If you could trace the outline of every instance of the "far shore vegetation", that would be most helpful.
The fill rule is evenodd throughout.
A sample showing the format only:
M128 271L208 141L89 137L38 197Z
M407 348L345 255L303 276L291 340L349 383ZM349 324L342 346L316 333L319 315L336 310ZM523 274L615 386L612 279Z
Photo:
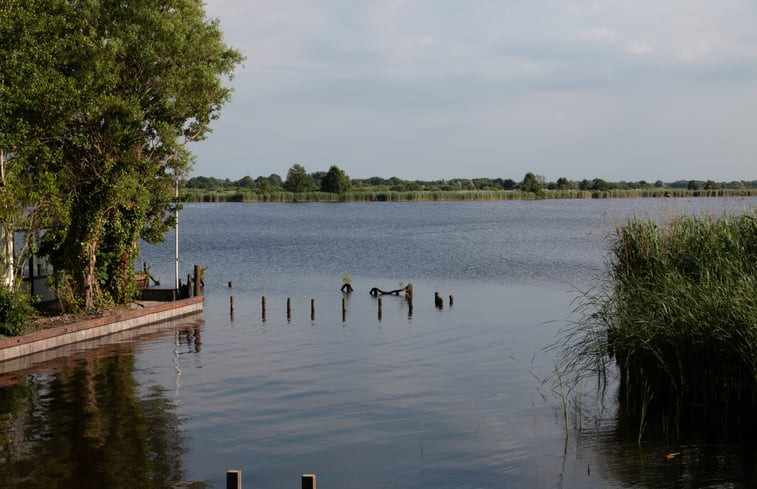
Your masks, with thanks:
M351 179L341 169L334 165L326 172L308 173L300 164L294 164L284 179L277 174L254 178L247 176L237 180L198 176L182 180L182 200L186 202L387 202L420 201L506 200L675 197L737 197L757 195L757 180L723 182L694 180L662 181L648 182L644 180L612 182L598 178L575 181L562 177L551 183L530 171L519 181L508 178L460 178L428 181L375 177L364 179Z

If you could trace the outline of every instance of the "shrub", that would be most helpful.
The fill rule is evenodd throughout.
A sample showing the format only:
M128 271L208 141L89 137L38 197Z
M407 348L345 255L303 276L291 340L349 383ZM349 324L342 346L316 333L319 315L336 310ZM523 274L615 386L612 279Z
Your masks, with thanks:
M35 316L36 312L32 304L32 297L23 292L10 290L4 286L0 286L0 334L7 336L17 336L23 334L30 323Z

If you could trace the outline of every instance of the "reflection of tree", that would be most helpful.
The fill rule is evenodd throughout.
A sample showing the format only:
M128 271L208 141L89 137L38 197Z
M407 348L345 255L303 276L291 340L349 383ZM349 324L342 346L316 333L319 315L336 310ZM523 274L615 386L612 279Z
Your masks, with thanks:
M185 483L181 457L185 451L179 429L179 419L163 388L154 385L142 392L134 377L134 352L127 351L104 358L93 356L80 359L59 373L46 376L28 376L20 383L0 389L0 480L5 488L171 488L181 487L204 488L206 483Z

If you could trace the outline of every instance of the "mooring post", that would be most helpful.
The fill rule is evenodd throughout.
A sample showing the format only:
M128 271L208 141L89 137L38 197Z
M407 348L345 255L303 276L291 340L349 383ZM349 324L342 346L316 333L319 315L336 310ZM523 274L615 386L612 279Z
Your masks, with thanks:
M451 307L454 303L454 298L452 294L450 294L449 297L449 304Z
M287 297L287 320L290 321L291 319L291 298L289 297Z
M228 282L228 288L232 288L232 282L230 279Z
M233 315L234 311L234 297L232 296L230 296L230 314Z
M200 265L194 265L194 296L196 297L202 295L201 291L202 277L202 273Z
M239 470L228 470L226 474L226 489L242 489L242 472Z
M261 299L262 309L262 321L265 322L266 320L266 297L264 296L263 295Z
M382 299L380 298L378 298L378 320L381 321L382 317Z
M440 295L438 291L436 292L435 293L435 304L437 308L442 309L443 307L443 300Z
M316 489L316 474L303 474L301 480L302 481L301 486L302 489Z
M315 300L313 299L311 299L311 321L314 321L315 319Z

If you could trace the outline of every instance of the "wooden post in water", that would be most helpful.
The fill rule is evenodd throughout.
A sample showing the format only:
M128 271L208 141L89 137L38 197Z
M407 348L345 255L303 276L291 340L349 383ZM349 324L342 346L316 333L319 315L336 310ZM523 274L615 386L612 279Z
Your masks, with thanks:
M343 322L346 322L347 311L346 306L346 298L343 297L342 300L342 318Z
M226 474L226 489L242 489L242 472L239 470L228 470Z
M435 292L435 304L437 308L442 309L443 307L443 300L440 295L439 292Z
M454 303L454 298L452 294L450 294L449 297L449 304L451 307Z
M382 319L382 299L380 298L378 298L378 320L381 321Z
M232 296L230 296L230 315L233 320L234 310L234 297Z
M230 279L228 282L228 288L232 288L232 282Z
M311 299L311 321L314 321L315 319L315 300L313 299Z
M287 320L290 321L291 319L291 298L289 297L287 297Z
M200 265L194 265L194 296L196 297L202 295L201 289L202 281L202 273Z
M316 489L316 474L303 474L301 480L301 489Z
M266 320L266 297L264 296L263 295L261 299L262 309L262 321L265 322Z

